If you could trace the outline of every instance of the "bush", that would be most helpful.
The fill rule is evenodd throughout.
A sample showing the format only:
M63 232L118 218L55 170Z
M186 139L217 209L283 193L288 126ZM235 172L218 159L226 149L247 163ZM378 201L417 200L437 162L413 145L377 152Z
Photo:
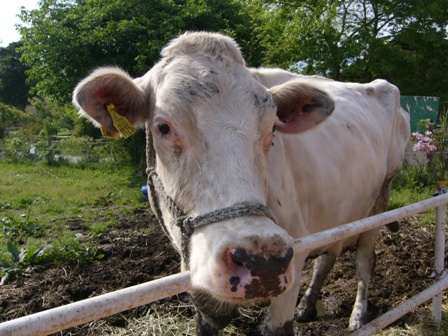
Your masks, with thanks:
M105 159L104 154L100 148L104 145L104 142L100 140L96 140L92 138L87 136L81 137L70 137L61 141L60 145L61 155L67 157L71 157L76 162L89 162L95 163Z
M425 132L416 132L412 133L412 138L415 142L413 147L413 151L422 153L426 161L410 164L405 164L400 172L395 179L394 184L397 188L413 188L421 189L427 187L436 187L438 181L446 181L448 178L448 117L446 113L442 118L438 127L434 123L429 120L421 120L419 127Z

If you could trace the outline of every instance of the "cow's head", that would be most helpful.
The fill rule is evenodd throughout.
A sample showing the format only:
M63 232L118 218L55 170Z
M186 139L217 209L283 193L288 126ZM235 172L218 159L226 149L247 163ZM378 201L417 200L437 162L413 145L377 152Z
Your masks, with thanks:
M295 133L309 129L327 117L329 99L324 93L304 83L293 82L269 89L265 88L247 68L237 45L232 39L218 34L192 33L183 35L169 44L162 52L163 58L144 77L133 79L121 70L114 68L103 68L95 71L78 85L74 92L74 102L81 114L103 129L103 133L113 137L119 133L106 107L113 103L116 112L137 127L145 125L151 133L156 156L156 171L167 193L185 214L193 217L242 202L267 203L268 158L276 128L278 132ZM219 300L229 302L268 298L280 294L292 285L294 276L292 238L280 227L267 217L245 216L208 225L195 230L188 245L190 259L187 266L190 270L193 291L208 293ZM164 222L176 248L181 251L181 241L179 229L173 225L172 216L162 204Z

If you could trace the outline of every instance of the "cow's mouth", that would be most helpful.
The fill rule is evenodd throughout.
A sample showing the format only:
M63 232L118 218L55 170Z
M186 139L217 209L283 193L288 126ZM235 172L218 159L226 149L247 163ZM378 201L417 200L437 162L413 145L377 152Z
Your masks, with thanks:
M275 297L279 295L289 289L289 285L290 280L286 274L282 274L277 277L270 278L263 281L258 277L253 277L251 282L243 286L241 291L242 295L241 299L246 300L263 300L263 299ZM230 279L231 289L232 293L238 292L238 287L240 280L238 277L233 277Z

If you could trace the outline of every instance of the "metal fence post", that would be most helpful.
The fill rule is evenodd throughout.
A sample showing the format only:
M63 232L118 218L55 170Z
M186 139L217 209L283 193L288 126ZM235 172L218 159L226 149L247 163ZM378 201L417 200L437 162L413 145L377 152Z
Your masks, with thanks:
M442 277L444 272L445 254L445 242L446 208L446 204L436 207L436 219L435 242L434 252L435 254L434 268L435 276L435 281L439 281ZM438 325L440 325L442 318L442 311L443 291L433 297L432 304L432 315L434 322ZM439 193L445 193L446 191L439 187Z

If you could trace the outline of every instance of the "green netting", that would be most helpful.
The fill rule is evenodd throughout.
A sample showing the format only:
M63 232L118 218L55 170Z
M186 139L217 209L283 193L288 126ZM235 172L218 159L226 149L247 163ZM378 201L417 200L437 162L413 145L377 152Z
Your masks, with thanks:
M419 96L401 96L401 105L404 109L410 113L411 132L421 131L421 132L426 130L419 130L418 125L421 120L426 119L430 119L435 122L437 122L438 114L439 103L440 99L439 97Z

